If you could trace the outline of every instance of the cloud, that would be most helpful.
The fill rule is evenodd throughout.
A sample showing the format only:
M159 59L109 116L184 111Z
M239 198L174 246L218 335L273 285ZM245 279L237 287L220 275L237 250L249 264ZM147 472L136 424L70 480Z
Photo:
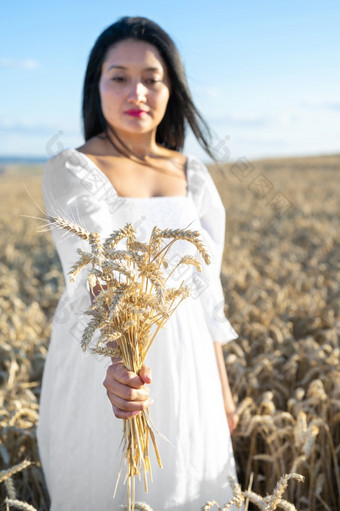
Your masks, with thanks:
M298 114L294 112L282 112L284 113L279 113L276 117L272 118L281 125L284 126L288 126L302 119L301 114Z
M336 98L324 98L310 97L305 99L302 103L304 107L320 108L330 110L340 110L340 99Z
M7 68L12 69L16 68L23 69L35 69L39 67L39 63L35 60L31 59L19 60L5 59L7 58L3 59L0 59L0 67L3 68Z

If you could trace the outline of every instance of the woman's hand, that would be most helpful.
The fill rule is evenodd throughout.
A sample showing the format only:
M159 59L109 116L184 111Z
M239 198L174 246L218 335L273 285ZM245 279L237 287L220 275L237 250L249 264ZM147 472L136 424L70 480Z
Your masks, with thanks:
M214 341L215 354L219 373L221 382L225 410L228 424L231 435L239 423L239 416L236 411L236 408L233 397L231 392L224 359L222 347L220 343Z
M149 397L149 390L146 385L151 383L151 372L149 368L144 365L141 369L139 375L127 369L119 359L110 365L107 370L106 377L103 383L107 391L108 397L112 405L113 411L117 418L128 419L136 415L141 411L149 407L154 402Z
M239 416L236 410L230 411L229 412L227 406L225 406L227 420L230 432L231 435L239 423Z

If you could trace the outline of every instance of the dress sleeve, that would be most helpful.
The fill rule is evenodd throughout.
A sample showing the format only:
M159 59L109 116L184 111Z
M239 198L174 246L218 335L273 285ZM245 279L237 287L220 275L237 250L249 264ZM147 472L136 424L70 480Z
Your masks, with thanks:
M42 181L42 191L47 217L59 217L82 226L90 232L102 233L104 225L110 231L109 223L111 215L105 209L106 202L102 200L103 194L95 193L88 178L90 169L85 168L83 159L79 158L75 153L69 150L65 150L49 159L45 166ZM80 257L76 249L90 250L88 242L64 230L52 226L51 230L55 245L62 265L69 304L72 310L86 310L90 304L90 297L86 269L83 269L73 282L70 281L69 270Z
M203 283L200 297L202 301L208 327L213 341L219 342L225 344L234 339L238 338L238 334L226 318L224 312L224 295L220 277L224 246L225 228L225 210L218 191L206 166L199 159L195 158L192 160L190 181L192 194L198 213L201 229L202 237L205 243L211 258L211 265L203 265L200 277Z

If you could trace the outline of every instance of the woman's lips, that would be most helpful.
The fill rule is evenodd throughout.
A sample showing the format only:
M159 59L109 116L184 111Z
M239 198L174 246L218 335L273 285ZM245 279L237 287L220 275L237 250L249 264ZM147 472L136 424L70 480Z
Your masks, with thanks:
M129 110L124 112L127 113L125 114L135 117L140 117L148 112L141 110Z

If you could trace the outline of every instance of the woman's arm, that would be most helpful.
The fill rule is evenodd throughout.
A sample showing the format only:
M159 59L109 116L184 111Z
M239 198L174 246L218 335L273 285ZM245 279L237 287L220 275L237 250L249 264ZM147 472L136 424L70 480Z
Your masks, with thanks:
M236 411L236 407L231 392L226 369L223 353L222 346L219 342L214 342L214 346L218 369L220 377L223 395L224 401L225 410L230 431L231 434L237 426L239 419L239 417Z

